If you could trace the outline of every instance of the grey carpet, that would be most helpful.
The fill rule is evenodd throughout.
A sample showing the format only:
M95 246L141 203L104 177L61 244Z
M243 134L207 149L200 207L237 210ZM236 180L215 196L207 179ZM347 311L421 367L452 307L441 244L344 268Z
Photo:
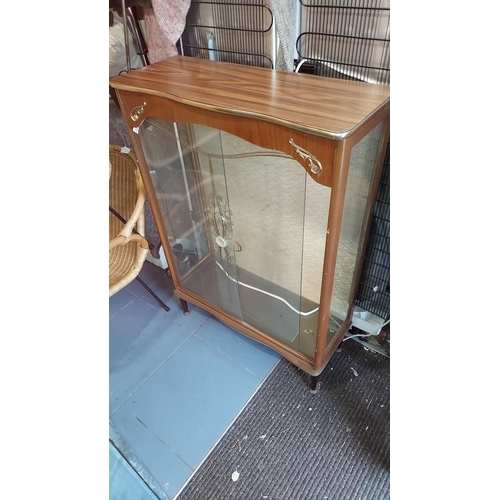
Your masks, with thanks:
M247 500L384 500L389 498L389 358L365 349L362 345L351 340L343 342L321 375L318 394L311 394L308 388L309 377L283 358L255 395L175 500L223 500L236 498ZM239 472L239 479L234 483L231 476L235 470Z

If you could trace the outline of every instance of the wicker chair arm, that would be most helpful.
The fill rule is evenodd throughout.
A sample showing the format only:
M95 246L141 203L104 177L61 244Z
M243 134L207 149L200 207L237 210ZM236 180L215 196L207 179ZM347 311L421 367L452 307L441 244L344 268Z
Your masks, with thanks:
M124 245L130 242L138 242L139 246L141 250L147 253L149 250L149 245L146 239L142 235L138 234L133 234L128 238L120 234L120 235L110 240L109 245L109 251L118 246Z
M136 203L133 211L130 217L119 234L129 240L140 216L144 209L145 201L146 197L145 190L139 173L136 178L137 182L138 194Z
M110 250L109 254L110 260L110 278L109 295L110 297L126 286L137 277L140 271L149 251L148 243L142 235L133 234L130 239L120 236L113 238L110 242ZM134 245L129 249L126 245ZM132 252L128 251L133 248Z

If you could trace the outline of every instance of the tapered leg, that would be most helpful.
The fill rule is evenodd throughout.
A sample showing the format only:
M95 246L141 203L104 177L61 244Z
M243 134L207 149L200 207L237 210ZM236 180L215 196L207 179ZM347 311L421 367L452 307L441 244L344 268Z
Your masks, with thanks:
M181 299L180 300L184 315L189 315L190 313L189 309L188 308L188 304L185 300Z
M181 299L179 299L183 310L183 314L185 315L189 315L190 313L188 306L188 304L185 300ZM172 275L169 267L166 270L166 275L171 279L172 279Z
M310 391L312 394L316 394L319 388L318 381L319 376L312 376L311 374L310 381Z

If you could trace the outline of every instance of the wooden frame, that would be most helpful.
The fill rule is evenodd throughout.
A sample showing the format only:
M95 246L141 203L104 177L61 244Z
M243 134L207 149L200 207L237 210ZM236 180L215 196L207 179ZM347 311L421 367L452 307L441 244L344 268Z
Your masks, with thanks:
M376 126L382 124L382 144L386 145L389 135L389 87L250 67L233 64L177 56L111 79L110 84L115 88L136 155L174 283L175 292L179 298L203 308L225 323L242 333L273 348L301 369L313 376L319 375L350 328L357 282L359 278L367 233L382 169L384 148L380 148L369 193L350 294L347 318L327 344L330 308L351 153L352 148ZM280 151L297 160L314 181L331 189L320 297L315 354L313 358L300 352L184 288L177 270L148 168L138 136L134 131L149 116L172 122L191 123L226 131L260 147Z

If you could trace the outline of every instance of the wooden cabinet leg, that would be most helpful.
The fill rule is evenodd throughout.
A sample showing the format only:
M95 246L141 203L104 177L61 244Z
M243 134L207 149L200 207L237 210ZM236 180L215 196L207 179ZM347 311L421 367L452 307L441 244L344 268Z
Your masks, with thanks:
M188 304L185 300L181 299L180 300L184 315L189 315L190 313L189 309L188 308Z
M318 380L319 376L315 376L311 375L310 378L310 391L312 394L316 394L317 393L319 389Z

